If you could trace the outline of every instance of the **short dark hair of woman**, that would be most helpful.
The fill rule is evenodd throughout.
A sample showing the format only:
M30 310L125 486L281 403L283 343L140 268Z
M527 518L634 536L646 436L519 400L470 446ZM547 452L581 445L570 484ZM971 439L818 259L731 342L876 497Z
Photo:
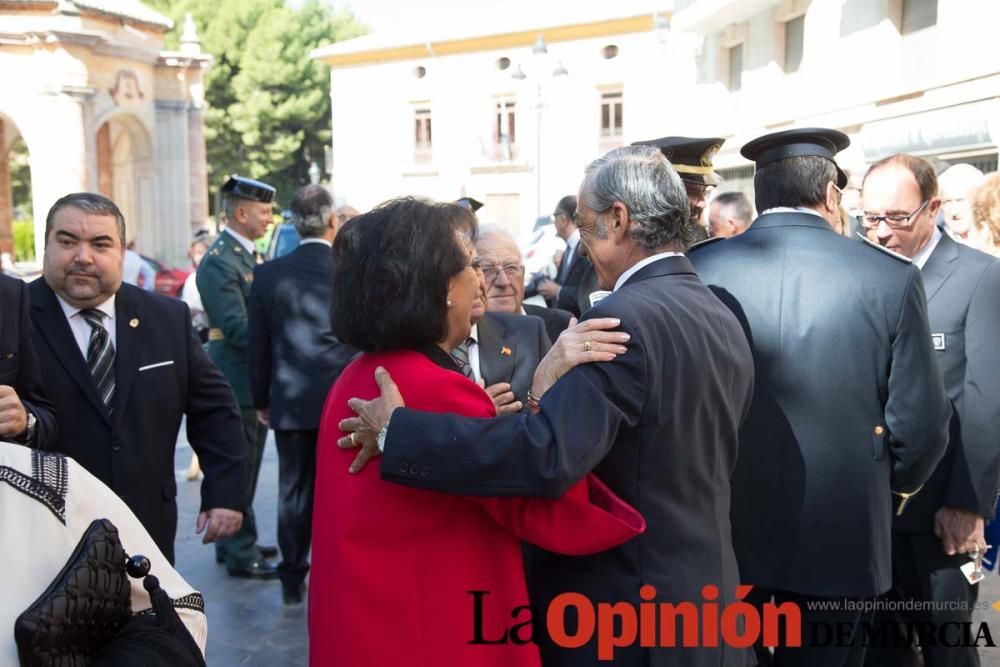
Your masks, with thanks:
M357 216L342 227L333 244L333 289L331 313L332 332L340 341L366 352L378 352L402 349L419 349L440 343L447 335L447 296L450 279L469 265L469 256L459 237L467 229L476 229L470 211L454 204L434 203L408 197L388 201L367 213Z

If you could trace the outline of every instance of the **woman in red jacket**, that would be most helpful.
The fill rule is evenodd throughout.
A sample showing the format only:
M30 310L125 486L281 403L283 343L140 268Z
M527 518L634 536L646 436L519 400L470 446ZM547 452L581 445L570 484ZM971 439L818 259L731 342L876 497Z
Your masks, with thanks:
M469 213L458 206L404 199L393 201L346 224L335 241L333 330L340 340L366 352L345 369L326 400L319 434L309 607L310 663L313 667L488 667L538 666L538 651L534 643L469 644L477 637L495 642L509 627L529 621L527 592L523 571L521 539L563 554L593 553L619 544L644 531L642 516L611 493L596 477L588 476L559 500L520 498L468 498L381 482L377 466L369 466L355 476L347 472L355 453L337 448L339 420L353 415L345 404L349 397L374 397L379 393L373 375L379 365L389 370L410 408L490 418L496 415L490 396L463 375L448 353L469 336L472 304L480 295L480 281L474 264L471 239L457 230L476 226ZM571 363L558 343L548 367L567 366L547 375L564 373ZM517 635L521 640L531 632L526 624ZM545 610L534 610L543 621Z

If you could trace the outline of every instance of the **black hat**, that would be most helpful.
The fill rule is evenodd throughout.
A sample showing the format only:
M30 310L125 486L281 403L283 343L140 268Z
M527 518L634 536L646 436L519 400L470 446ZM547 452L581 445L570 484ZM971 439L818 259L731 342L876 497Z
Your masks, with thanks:
M230 177L226 183L221 187L221 192L230 196L262 203L271 203L274 199L276 195L276 189L272 186L259 181L234 175Z
M758 169L775 162L794 157L811 156L822 157L834 163L838 173L837 186L844 189L848 181L846 173L836 164L835 155L850 144L850 138L839 130L820 128L802 128L782 131L758 137L744 145L740 151L743 156L755 162Z
M725 140L720 138L664 137L659 139L634 142L633 146L646 145L658 148L671 163L682 180L705 185L719 185L723 180L714 170L712 160L721 147Z
M462 197L453 202L456 204L470 210L474 213L483 207L483 203L471 197Z

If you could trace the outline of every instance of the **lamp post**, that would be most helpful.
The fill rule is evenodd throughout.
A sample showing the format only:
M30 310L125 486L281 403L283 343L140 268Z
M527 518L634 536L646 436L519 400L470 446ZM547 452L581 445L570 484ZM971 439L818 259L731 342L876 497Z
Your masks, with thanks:
M534 63L532 74L536 84L536 93L534 105L536 117L536 217L542 217L542 141L543 111L545 107L543 95L543 73L548 57L548 50L547 45L541 32L537 38L532 48L533 59ZM551 74L552 77L560 77L567 76L568 72L560 60ZM528 79L528 75L524 71L519 63L516 70L511 77L522 82Z

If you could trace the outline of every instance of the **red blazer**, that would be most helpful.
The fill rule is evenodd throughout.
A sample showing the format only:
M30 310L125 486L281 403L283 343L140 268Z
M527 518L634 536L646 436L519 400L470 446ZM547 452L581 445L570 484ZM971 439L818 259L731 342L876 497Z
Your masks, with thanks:
M516 607L528 604L521 549L522 538L553 552L575 555L604 551L645 531L645 523L639 513L612 494L596 477L588 476L557 501L527 498L470 498L401 486L381 481L378 465L369 465L355 477L346 471L356 452L340 450L335 441L344 434L336 427L340 420L353 414L346 405L350 397L371 398L379 395L373 372L380 364L390 372L409 408L489 418L495 416L494 406L484 391L459 373L441 367L418 351L364 354L346 368L327 397L322 416L318 444L309 604L310 660L311 667L421 666L506 667L541 664L535 644L469 645L474 633L472 589L490 591L483 603L483 637L493 639L509 626L527 619L524 613L512 621L511 614Z

